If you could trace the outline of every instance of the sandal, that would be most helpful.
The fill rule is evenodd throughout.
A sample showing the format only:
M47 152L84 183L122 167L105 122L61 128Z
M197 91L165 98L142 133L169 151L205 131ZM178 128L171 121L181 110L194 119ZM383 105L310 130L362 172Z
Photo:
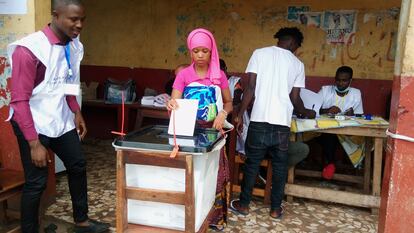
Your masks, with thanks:
M241 214L239 215L247 216L249 213L248 207L244 210L242 209L245 209L241 206L240 201L239 199L235 199L230 202L229 209L236 214Z

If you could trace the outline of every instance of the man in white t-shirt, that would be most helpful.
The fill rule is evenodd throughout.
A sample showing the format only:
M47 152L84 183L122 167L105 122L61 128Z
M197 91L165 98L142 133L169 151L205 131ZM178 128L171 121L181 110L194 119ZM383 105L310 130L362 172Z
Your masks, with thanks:
M305 78L304 65L293 53L300 47L304 37L298 28L282 28L273 36L278 39L277 46L273 46L256 49L251 57L246 70L248 74L247 86L244 90L241 106L235 120L236 128L240 131L243 124L242 119L244 113L253 99L253 106L245 145L246 157L240 200L233 200L229 208L238 214L247 215L249 210L249 205L253 188L259 168L261 162L267 153L271 154L272 170L272 183L270 216L277 219L283 215L283 209L281 205L284 194L287 172L288 148L292 113L294 108L302 117L314 118L316 114L313 110L305 109L299 95L301 88L305 87Z
M352 81L353 71L351 67L346 66L342 66L337 69L335 77L335 85L323 86L319 92L320 95L323 101L322 106L319 114L342 115L352 116L356 114L363 114L363 107L361 93L359 89L350 87ZM332 179L336 169L335 164L335 153L337 146L339 143L337 135L331 134L322 134L320 139L323 149L325 161L325 165L322 172L322 177L326 179Z
M341 114L351 116L357 114L363 114L363 106L362 102L361 93L359 89L354 88L350 87L353 75L353 71L351 67L346 66L342 66L337 69L335 79L335 85L323 86L319 92L323 100L322 106L320 110L320 114Z

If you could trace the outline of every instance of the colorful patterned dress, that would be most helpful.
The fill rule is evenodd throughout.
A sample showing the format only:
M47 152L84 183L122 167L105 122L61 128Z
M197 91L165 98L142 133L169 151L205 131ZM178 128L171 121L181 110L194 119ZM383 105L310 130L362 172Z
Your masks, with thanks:
M201 127L210 128L212 127L214 120L217 115L219 107L217 106L219 101L217 101L221 96L220 89L216 86L207 86L197 83L192 83L184 88L183 97L185 99L198 99L199 101L197 115L197 125ZM229 187L230 189L230 179L228 159L225 153L225 148L223 147L220 152L219 168L218 173L216 191L216 196L214 206L214 211L209 220L210 226L219 230L222 230L225 226L227 222L227 208L230 197Z

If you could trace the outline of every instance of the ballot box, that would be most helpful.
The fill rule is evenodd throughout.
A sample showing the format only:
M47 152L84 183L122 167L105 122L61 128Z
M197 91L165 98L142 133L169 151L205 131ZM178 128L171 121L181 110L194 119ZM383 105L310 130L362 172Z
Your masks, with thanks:
M201 232L205 232L208 227L207 218L212 209L214 203L220 152L226 141L219 132L214 129L195 128L194 136L177 136L176 142L179 146L179 152L175 158L170 158L170 154L174 146L174 137L168 134L167 126L154 125L131 133L114 141L113 145L117 153L117 232L162 232Z

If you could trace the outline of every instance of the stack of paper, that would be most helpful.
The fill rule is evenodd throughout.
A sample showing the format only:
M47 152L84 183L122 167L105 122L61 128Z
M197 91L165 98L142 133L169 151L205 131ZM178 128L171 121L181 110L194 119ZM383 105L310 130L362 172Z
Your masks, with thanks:
M153 105L156 107L165 107L170 98L170 96L168 94L164 93L165 94L161 94L157 96L155 96L154 103Z
M147 105L152 106L154 103L155 97L153 96L143 96L141 100L141 104L143 105Z

